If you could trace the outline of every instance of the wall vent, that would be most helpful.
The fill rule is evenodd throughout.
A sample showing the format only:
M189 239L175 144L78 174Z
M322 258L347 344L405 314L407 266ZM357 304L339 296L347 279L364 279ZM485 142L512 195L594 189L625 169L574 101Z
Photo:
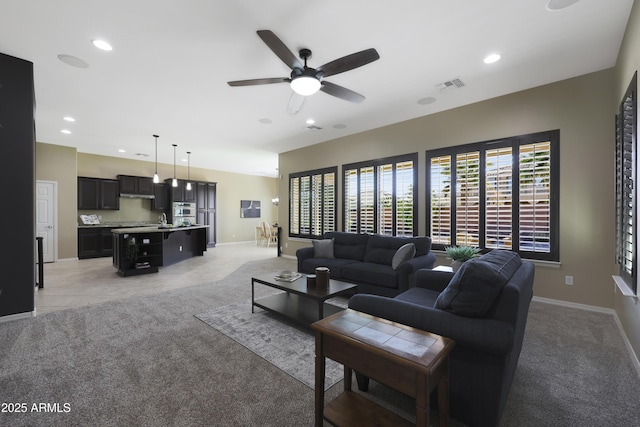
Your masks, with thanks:
M461 88L466 86L464 82L459 78L455 78L448 81L446 81L435 86L441 93L445 93L450 92L458 88Z

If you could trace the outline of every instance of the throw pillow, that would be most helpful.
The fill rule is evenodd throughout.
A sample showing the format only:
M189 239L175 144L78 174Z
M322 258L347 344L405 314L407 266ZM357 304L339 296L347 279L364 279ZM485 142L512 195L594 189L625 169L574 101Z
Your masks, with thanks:
M396 270L402 262L412 259L415 255L416 251L415 244L413 243L409 243L402 246L398 249L393 257L392 262L392 266L393 270Z
M453 277L448 285L440 294L435 303L435 308L445 310L465 317L485 317L504 286L521 264L521 259L517 253L504 250L495 250L485 255L465 262Z
M323 239L321 240L314 240L312 241L314 249L314 258L318 258L333 259L334 257L334 239Z

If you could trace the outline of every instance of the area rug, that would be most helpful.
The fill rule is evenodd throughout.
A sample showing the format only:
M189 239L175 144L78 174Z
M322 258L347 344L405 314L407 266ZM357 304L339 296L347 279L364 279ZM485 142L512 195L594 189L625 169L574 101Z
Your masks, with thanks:
M208 311L194 316L216 329L304 384L313 389L315 384L315 339L311 329L291 323L284 317L255 307L255 313L251 313L251 303L248 301L243 303L230 305ZM343 365L326 358L325 381L325 390L329 388L342 379L344 374ZM342 301L334 299L332 304L344 307Z

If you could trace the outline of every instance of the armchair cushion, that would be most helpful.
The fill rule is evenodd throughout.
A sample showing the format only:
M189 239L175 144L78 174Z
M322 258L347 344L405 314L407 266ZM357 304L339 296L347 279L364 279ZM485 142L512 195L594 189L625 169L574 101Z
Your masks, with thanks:
M448 311L461 316L474 317L483 317L487 315L504 286L521 264L521 259L517 253L504 250L495 250L485 255L465 262L451 280L449 284L438 297L435 304L435 308Z
M324 239L320 240L313 240L312 242L314 250L314 258L320 258L331 259L335 258L334 255L334 239Z

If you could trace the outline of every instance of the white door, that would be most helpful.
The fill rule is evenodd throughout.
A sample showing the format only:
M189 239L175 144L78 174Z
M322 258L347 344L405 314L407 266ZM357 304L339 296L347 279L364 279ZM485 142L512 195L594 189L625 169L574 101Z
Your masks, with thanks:
M57 211L57 183L49 181L37 181L36 186L36 237L43 237L43 262L53 262L56 260L57 238L57 225L56 221Z

